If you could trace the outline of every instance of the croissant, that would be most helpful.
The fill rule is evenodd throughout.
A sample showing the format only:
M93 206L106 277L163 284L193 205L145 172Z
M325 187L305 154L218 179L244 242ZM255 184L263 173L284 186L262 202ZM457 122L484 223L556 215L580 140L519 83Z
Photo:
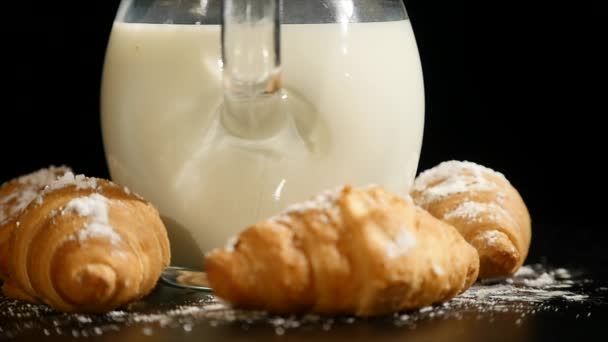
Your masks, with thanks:
M149 203L122 187L107 180L87 177L68 172L43 190L19 216L9 242L8 279L2 288L6 296L29 301L41 301L63 312L100 313L115 309L146 295L155 287L161 272L170 263L170 248L166 230L156 209Z
M491 169L471 162L461 161L447 161L420 174L415 180L411 195L415 203L425 209L434 216L456 227L466 240L478 251L480 259L479 278L486 278L512 275L518 270L527 256L531 240L531 219L527 208L519 193L502 174Z
M310 201L294 205L278 216L263 221L244 230L233 243L224 248L213 250L206 255L205 267L210 285L218 296L237 307L265 310L278 313L354 314L360 316L373 316L420 307L447 300L467 289L476 280L479 263L477 253L454 228L434 218L423 210L414 206L411 199L404 199L375 186L360 188L347 186L339 191L320 194Z
M7 267L9 249L8 246L8 241L15 224L15 220L21 212L33 200L44 187L66 173L71 171L70 167L62 166L57 167L50 166L8 181L0 186L0 280L7 278Z

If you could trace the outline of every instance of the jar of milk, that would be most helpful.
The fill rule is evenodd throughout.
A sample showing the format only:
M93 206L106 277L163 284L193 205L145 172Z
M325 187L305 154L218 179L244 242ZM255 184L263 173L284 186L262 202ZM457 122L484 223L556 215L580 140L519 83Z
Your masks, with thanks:
M170 235L173 264L201 269L205 252L220 246L243 229L319 192L348 183L355 185L378 184L398 194L407 194L417 169L424 127L424 101L423 78L416 41L402 0L123 0L114 22L105 60L101 98L103 140L112 180L130 187L159 208Z

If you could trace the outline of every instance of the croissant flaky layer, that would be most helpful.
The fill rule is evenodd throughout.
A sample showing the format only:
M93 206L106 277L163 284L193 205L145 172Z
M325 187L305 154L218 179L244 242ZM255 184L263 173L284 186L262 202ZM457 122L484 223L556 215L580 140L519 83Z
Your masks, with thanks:
M41 301L61 311L70 312L105 312L122 306L146 295L154 288L161 272L170 263L170 248L166 231L158 213L152 205L131 193L126 189L106 180L74 175L70 171L45 188L20 214L10 237L9 246L8 278L2 289L7 296L30 301Z
M455 161L447 161L420 174L415 181L411 194L416 204L422 207L434 216L454 226L478 252L480 257L480 278L486 278L511 275L517 271L527 256L531 240L531 219L525 203L519 193L510 183L504 175L486 167L471 162Z
M70 167L62 166L59 167L51 166L16 178L5 183L0 186L0 280L5 279L8 275L7 273L9 253L8 241L15 226L17 217L38 195L41 190L47 185L51 183L64 174L71 171Z
M468 288L477 278L479 263L477 253L453 227L438 220L413 204L378 187L354 188L348 186L337 192L321 194L314 200L290 207L285 213L259 223L243 231L233 245L210 252L206 257L206 269L211 286L218 296L239 307L261 309L281 313L313 312L323 314L353 314L361 316L381 315L401 310L417 308L450 299Z

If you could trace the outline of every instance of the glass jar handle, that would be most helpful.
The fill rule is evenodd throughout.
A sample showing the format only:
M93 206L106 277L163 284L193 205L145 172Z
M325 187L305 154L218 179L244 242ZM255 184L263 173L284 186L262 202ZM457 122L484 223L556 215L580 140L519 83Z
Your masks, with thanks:
M222 117L224 127L233 134L246 139L258 139L270 136L280 129L284 121L284 114L278 109L279 95L281 86L280 21L280 0L224 0L222 12L222 47L224 103Z

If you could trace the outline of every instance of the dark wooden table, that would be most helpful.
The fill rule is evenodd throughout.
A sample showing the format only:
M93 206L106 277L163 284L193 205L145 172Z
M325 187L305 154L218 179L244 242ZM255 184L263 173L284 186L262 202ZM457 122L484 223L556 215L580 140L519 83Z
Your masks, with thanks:
M313 338L320 341L364 340L383 341L537 341L573 340L603 335L608 322L608 280L606 267L608 259L601 247L603 241L596 241L590 233L576 234L568 227L544 225L534 237L531 253L527 261L528 269L537 270L535 277L520 276L477 285L470 291L446 304L374 319L356 319L352 317L282 316L270 316L260 312L235 311L219 303L208 293L178 289L160 283L154 293L143 301L111 314L98 316L61 314L42 306L27 305L0 297L0 340L49 341L84 340L109 341L175 341L280 340L296 341ZM539 290L537 286L549 278L555 282L547 291ZM512 293L500 292L506 288L518 290ZM569 274L562 278L564 271L564 267Z

